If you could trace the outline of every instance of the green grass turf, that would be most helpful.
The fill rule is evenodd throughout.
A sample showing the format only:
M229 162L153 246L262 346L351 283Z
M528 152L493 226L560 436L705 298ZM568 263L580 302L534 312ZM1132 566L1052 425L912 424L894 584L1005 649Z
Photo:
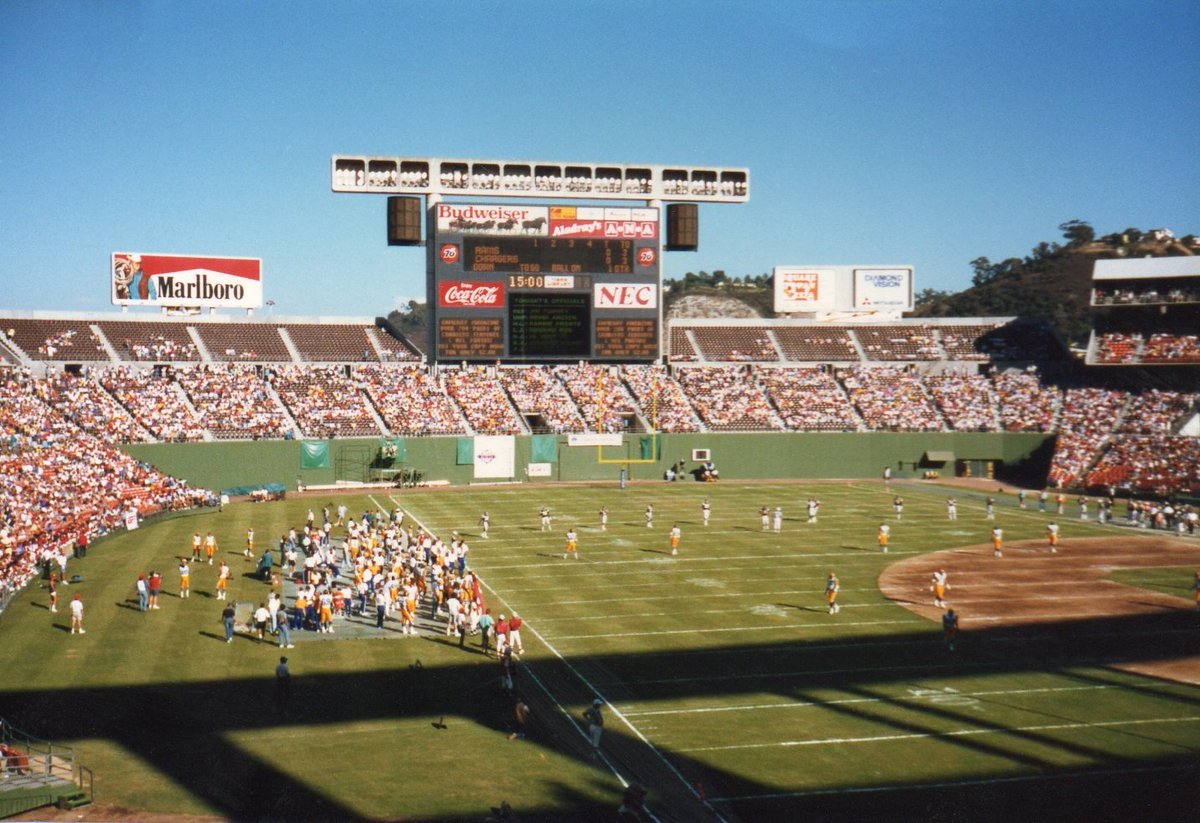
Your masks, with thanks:
M1195 600L1194 576L1200 565L1200 556L1195 567L1159 567L1140 569L1123 569L1115 570L1107 576L1118 582L1189 600Z
M494 611L522 612L530 689L544 690L574 718L597 692L610 703L606 745L615 768L630 779L699 783L718 811L744 820L873 814L929 817L932 803L959 820L1093 804L1098 811L1141 808L1128 786L1151 782L1190 802L1200 753L1200 689L1117 672L1102 665L1113 644L1044 640L1030 643L969 630L954 657L943 652L935 625L886 600L874 583L886 564L912 554L988 541L982 499L959 491L959 521L945 520L945 490L904 485L904 520L895 523L890 494L879 483L737 484L726 480L716 484L502 486L344 496L352 512L397 505L440 535L456 529L467 538ZM130 808L256 818L462 819L476 817L503 799L536 817L584 816L615 806L621 787L608 769L587 759L568 722L543 716L525 744L505 740L510 702L495 689L495 664L434 637L304 642L290 652L296 687L291 707L281 712L270 699L277 649L245 640L221 643L220 604L206 596L214 576L206 566L194 572L192 599L164 598L162 610L144 615L130 608L137 572L157 567L174 593L176 556L189 551L192 529L214 530L235 574L234 600L261 601L267 587L246 577L240 549L248 525L264 546L327 500L312 497L180 517L102 541L72 569L87 604L87 636L67 635L65 609L50 616L35 585L0 620L0 672L0 713L31 733L74 744L95 772L98 800ZM1047 517L1002 496L997 514L1007 542L1042 538ZM1125 639L1142 656L1196 653L1196 639ZM826 615L821 586L830 569L842 579L841 614ZM1061 519L1064 537L1113 535L1113 528ZM761 532L757 509L784 506L782 533ZM648 744L671 766L652 770L626 753ZM581 560L562 561L563 533L577 527ZM819 524L804 523L804 501L812 494L823 501ZM891 552L878 553L874 533L885 520L892 525ZM679 557L670 558L666 534L674 522L684 530ZM544 504L554 512L552 532L539 531L537 509ZM491 538L477 536L478 515L491 513ZM713 503L711 526L700 525L700 501ZM655 528L643 525L647 502L655 504ZM598 529L600 507L611 509L608 531Z

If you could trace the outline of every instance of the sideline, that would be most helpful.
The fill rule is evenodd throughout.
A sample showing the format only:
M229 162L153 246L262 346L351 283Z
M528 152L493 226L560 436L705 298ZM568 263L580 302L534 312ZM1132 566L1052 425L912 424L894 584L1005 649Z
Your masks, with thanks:
M726 818L708 805L708 801L700 796L689 782L676 768L614 704L602 695L601 691L540 634L533 625L526 628L550 651L567 670L595 694L599 696L617 719L666 766L693 798L704 805L722 823L727 823ZM586 741L587 735L566 709L530 669L524 669L564 715L570 720L570 724ZM624 789L630 784L603 752L598 752L599 756ZM420 519L406 509L389 494L389 499L403 510L427 533L434 534ZM480 577L481 583L496 600L507 605L507 601Z

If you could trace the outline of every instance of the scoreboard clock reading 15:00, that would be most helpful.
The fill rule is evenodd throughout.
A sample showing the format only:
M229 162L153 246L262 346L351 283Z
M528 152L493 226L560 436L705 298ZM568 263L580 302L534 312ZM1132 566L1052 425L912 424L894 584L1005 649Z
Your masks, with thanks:
M567 206L487 206L438 203L431 210L431 256L435 267L429 298L435 356L438 361L541 362L589 360L631 362L656 360L659 354L660 243L658 209Z

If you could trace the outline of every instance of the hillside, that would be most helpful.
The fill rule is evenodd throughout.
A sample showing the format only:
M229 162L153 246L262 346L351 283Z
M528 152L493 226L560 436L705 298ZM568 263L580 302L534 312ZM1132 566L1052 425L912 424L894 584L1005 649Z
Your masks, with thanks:
M973 285L960 293L946 294L926 290L919 295L912 317L1045 316L1070 344L1085 344L1091 327L1090 286L1095 260L1120 257L1192 255L1200 250L1195 236L1189 235L1178 240L1162 230L1146 233L1134 228L1096 239L1089 223L1073 220L1059 226L1067 243L1042 242L1023 258L1009 258L994 264L984 256L972 261ZM683 279L666 281L665 305L667 317L690 317L775 316L771 310L773 284L769 276L728 279L722 271L712 273L688 273Z
M1010 258L995 264L983 257L971 262L974 274L972 287L956 294L943 296L918 305L912 316L921 317L1026 315L1047 317L1070 345L1085 345L1092 322L1090 303L1091 280L1095 262L1100 259L1193 255L1197 249L1196 238L1191 235L1178 240L1162 229L1148 234L1132 228L1096 239L1089 224L1076 220L1060 225L1066 244L1042 242L1022 259Z
M1095 260L1117 256L1111 251L1064 250L1049 257L1029 258L1009 265L1009 260L1000 265L993 276L961 292L919 305L911 316L918 317L1005 316L1013 315L1040 316L1047 318L1067 342L1073 345L1086 343L1091 323L1091 311L1089 307L1090 284Z

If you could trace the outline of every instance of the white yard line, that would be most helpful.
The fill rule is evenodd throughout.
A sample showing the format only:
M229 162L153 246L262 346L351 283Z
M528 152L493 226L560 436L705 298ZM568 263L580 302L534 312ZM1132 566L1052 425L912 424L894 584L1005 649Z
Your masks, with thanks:
M882 703L920 703L936 702L936 696L897 695L890 697L872 697L850 698L821 701L792 701L783 703L743 704L682 709L648 710L626 710L626 715L638 717L705 714L776 709L819 708L823 706ZM1089 685L1085 686L1053 687L966 692L958 691L944 693L946 698L973 699L981 697L1009 696L1033 694L1048 694L1068 692L1106 690L1122 688L1116 685Z
M1200 715L1163 718L1148 718L1128 720L1049 724L999 728L984 728L960 729L951 731L884 735L857 737L792 740L763 743L734 744L680 749L685 754L703 752L826 745L842 745L922 739L937 739L1001 734L1107 728L1170 723L1189 723L1200 722Z

